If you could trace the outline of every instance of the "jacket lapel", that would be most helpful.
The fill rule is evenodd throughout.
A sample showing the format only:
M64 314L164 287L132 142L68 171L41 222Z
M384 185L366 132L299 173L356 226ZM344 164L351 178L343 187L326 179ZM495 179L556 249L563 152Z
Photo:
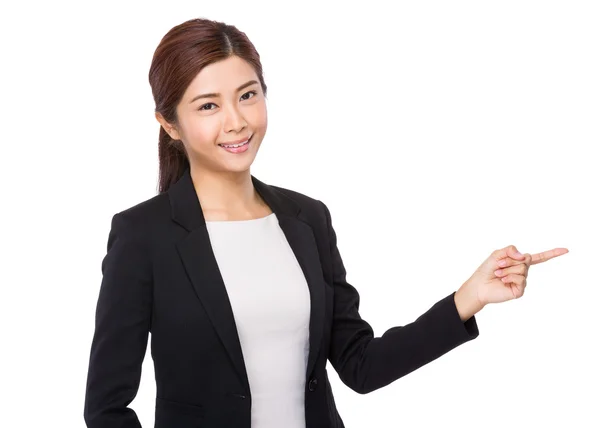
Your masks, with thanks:
M168 189L172 219L189 231L188 235L177 244L177 249L196 294L214 326L243 384L250 391L247 373L232 309L225 286L214 255L202 210L188 167L181 178ZM316 361L322 338L325 310L324 280L316 242L313 232L299 205L280 191L264 183L252 176L254 187L275 214L281 228L303 271L309 288L311 305L309 331L309 352L306 376L307 383Z

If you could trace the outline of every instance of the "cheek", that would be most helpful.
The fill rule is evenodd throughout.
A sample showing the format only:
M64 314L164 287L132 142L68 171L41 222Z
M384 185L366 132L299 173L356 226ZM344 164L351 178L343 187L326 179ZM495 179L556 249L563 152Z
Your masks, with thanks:
M267 128L268 120L266 106L263 102L262 105L257 107L257 109L253 112L251 122L252 127L256 132L265 133Z
M218 138L219 134L220 124L215 120L207 120L203 118L205 120L196 120L189 124L187 131L188 141L192 147L202 148L204 146L210 146L214 145Z

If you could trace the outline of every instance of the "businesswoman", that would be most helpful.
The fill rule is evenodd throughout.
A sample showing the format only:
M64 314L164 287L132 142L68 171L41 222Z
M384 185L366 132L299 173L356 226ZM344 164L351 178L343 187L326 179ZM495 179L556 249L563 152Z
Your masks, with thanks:
M258 53L245 35L232 26L204 19L192 19L168 31L154 53L149 75L159 127L159 194L113 216L104 259L86 387L84 418L89 428L140 428L136 413L128 406L137 394L149 333L157 387L155 428L229 427L242 428L329 428L345 426L337 409L325 367L328 359L344 384L362 395L385 386L479 335L475 314L486 305L523 296L529 266L567 252L561 248L534 255L518 253L513 245L493 251L469 279L410 324L391 328L376 338L370 325L359 314L359 292L346 281L346 272L337 244L330 211L324 203L299 192L264 183L249 173L267 129L266 86Z

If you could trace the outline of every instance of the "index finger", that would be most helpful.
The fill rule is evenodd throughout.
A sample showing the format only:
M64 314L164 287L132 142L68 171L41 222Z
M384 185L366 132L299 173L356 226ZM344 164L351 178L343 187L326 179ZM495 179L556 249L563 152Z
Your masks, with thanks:
M567 253L570 251L566 248L554 248L556 249L546 251L532 255L531 265L544 262L548 260Z

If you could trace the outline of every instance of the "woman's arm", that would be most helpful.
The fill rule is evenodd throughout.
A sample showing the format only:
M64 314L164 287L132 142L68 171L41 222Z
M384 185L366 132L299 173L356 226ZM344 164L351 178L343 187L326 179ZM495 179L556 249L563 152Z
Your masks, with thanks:
M102 270L103 276L95 316L95 331L91 347L85 399L84 418L88 428L140 428L141 425L134 410L128 407L137 394L141 375L141 369L146 350L151 319L152 297L152 269L148 251L135 231L134 222L128 219L122 212L113 216L107 246L107 253L102 262Z
M435 359L461 344L476 338L480 334L474 316L463 322L458 312L454 297L454 292L440 300L412 323L390 328L380 337L374 337L373 328L359 315L359 303L360 297L356 289L346 281L346 271L337 246L336 234L332 226L331 216L327 207L323 204L328 226L333 275L334 307L329 359L343 383L358 393L365 394L385 386Z

